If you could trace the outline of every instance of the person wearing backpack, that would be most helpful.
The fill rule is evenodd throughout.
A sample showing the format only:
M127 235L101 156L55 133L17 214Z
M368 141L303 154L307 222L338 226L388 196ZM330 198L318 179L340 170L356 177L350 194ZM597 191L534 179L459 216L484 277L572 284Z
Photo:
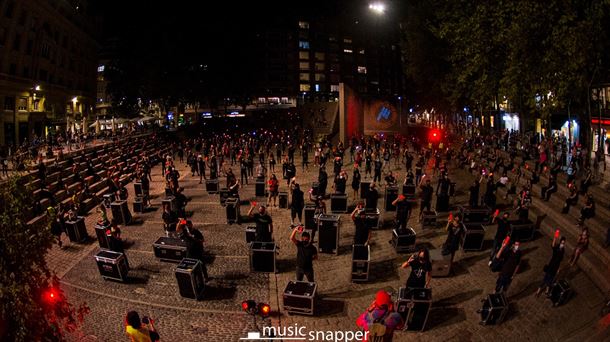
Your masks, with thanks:
M394 311L393 304L390 296L384 289L377 292L376 297L367 310L358 317L356 324L365 331L365 333L363 341L376 342L388 342L392 341L394 331L403 327L404 323L400 314Z

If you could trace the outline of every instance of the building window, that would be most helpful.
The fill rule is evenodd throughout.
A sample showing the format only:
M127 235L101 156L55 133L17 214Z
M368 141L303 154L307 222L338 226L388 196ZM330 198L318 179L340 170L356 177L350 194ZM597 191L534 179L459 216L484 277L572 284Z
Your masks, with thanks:
M314 88L316 92L319 92L320 90L320 85L319 84L315 84Z
M321 73L316 73L315 76L315 81L322 82L326 81L325 80L325 74Z
M343 52L346 53L350 54L353 53L353 50L349 49L344 49Z
M284 104L288 104L290 103L288 97L282 97L281 99L281 103Z
M302 29L309 29L309 23L305 21L299 21L299 28Z
M325 69L325 63L315 63L315 70L318 71L324 71Z
M259 97L258 99L258 103L262 104L266 103L266 98L264 97Z
M12 18L14 10L15 3L13 2L15 1L12 1L8 3L5 10L5 16L8 18Z
M310 85L308 84L300 84L300 91L303 92L309 92L311 89Z
M33 103L33 108L36 112L37 111L39 110L39 106L40 100L34 100Z
M324 61L325 59L325 53L323 52L316 52L315 55L315 59L318 61Z
M331 36L327 39L329 39L329 42L335 42L337 41L336 37Z
M366 74L367 72L367 70L365 66L358 66L357 69L358 73L362 74Z
M21 111L26 111L27 109L27 98L21 97L23 98L19 98L18 106L18 110Z
M300 51L299 54L299 59L309 59L309 52L307 51Z
M365 53L365 49L359 49L358 53L364 55Z
M345 44L350 44L352 43L352 39L348 38L344 38L343 41Z
M15 100L15 98L14 97L6 96L5 98L4 105L4 109L7 110L14 110Z
M334 63L330 65L330 72L338 72L340 71L340 67L339 64L335 63Z
M99 67L98 65L97 71L100 72L104 72L105 68L105 67L104 65L100 65Z
M310 74L308 73L300 73L300 75L299 79L302 81L309 81L310 79Z
M300 62L299 65L300 70L309 70L309 62Z
M18 51L20 50L21 36L18 34L17 33L14 37L13 45L13 49L14 51Z
M331 87L331 92L339 92L339 85L333 84L329 87Z
M299 48L302 49L309 49L310 47L309 42L307 41L299 41Z

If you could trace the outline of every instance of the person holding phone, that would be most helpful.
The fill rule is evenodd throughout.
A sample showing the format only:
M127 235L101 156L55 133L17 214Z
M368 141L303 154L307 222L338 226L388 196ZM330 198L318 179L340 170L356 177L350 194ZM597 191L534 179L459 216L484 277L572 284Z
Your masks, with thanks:
M146 316L144 316L141 321L138 313L135 311L129 311L125 318L126 333L132 342L150 342L159 341L160 337L156 330L154 326L154 320Z
M401 266L401 268L406 268L411 267L411 272L406 284L406 287L410 289L419 288L429 288L431 279L431 275L430 273L432 268L428 249L426 248L421 248L417 253L413 255L405 262Z
M317 260L317 249L311 242L310 234L308 232L304 231L302 225L293 229L290 239L297 248L297 258L296 277L297 281L302 281L304 276L306 276L309 282L315 282L314 277L313 260ZM297 241L296 236L298 231L301 235L301 239Z

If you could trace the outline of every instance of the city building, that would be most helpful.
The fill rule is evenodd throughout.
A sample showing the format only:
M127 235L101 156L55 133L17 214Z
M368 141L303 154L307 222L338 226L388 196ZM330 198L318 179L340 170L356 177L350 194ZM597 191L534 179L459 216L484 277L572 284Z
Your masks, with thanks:
M91 122L95 101L97 54L98 47L95 37L95 24L86 0L8 0L0 2L0 108L1 112L0 137L0 144L9 145L67 130L74 131L87 130L87 121Z

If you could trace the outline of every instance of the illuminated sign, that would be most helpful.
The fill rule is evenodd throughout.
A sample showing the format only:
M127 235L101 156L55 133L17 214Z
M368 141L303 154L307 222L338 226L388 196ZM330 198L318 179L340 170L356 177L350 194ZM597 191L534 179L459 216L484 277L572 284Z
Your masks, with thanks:
M391 111L390 109L384 106L382 106L379 111L377 115L377 119L375 119L379 122L383 120L384 121L386 121L390 119Z
M210 112L204 112L201 114L202 118L207 119L212 118L212 113Z

